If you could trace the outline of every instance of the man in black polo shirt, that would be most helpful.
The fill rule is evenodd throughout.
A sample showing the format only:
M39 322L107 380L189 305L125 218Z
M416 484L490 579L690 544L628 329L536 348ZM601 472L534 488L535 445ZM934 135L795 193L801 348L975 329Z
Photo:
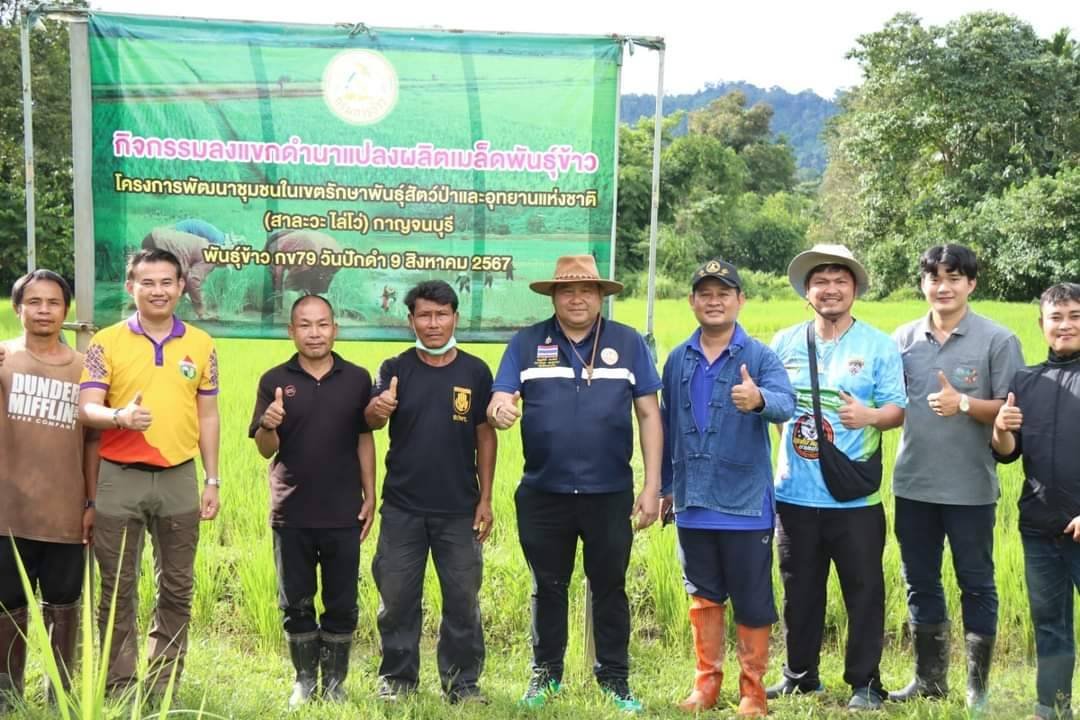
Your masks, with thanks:
M553 280L530 283L532 291L552 297L553 317L520 330L509 342L496 375L488 415L495 428L506 430L522 415L517 402L526 402L521 430L525 471L515 495L520 543L533 577L533 675L521 704L536 709L560 690L567 639L568 588L575 562L578 538L582 538L584 570L591 584L596 652L595 673L598 683L618 709L629 713L643 710L628 685L630 614L624 583L632 544L631 516L636 516L639 530L657 520L663 435L657 394L662 384L643 338L633 328L601 317L602 297L622 291L621 283L600 279L594 257L585 255L559 257ZM635 501L633 472L630 463L633 452L633 415L637 417L645 476L644 487Z
M306 702L314 692L320 665L322 672L322 696L331 701L342 701L352 638L358 619L357 595L360 545L367 535L373 519L375 452L371 431L364 421L364 410L372 394L369 372L331 352L338 330L330 303L319 295L307 295L294 302L288 330L298 354L262 375L249 433L263 457L273 458L269 468L271 516L278 581L279 605L284 613L284 629L297 678L289 702L291 708ZM315 611L316 566L321 566L323 613L317 619Z
M389 421L390 445L386 460L381 527L372 569L382 602L378 618L383 654L380 669L380 697L389 702L414 691L418 683L423 584L429 550L439 578L442 597L442 615L437 652L441 684L451 702L486 702L477 685L485 654L478 595L482 578L481 545L492 530L491 496L496 454L496 433L486 421L485 411L493 378L484 361L455 347L458 296L447 282L435 280L418 284L405 296L409 323L417 338L415 346L382 363L376 388L383 391L370 402L364 416L370 428L379 429Z

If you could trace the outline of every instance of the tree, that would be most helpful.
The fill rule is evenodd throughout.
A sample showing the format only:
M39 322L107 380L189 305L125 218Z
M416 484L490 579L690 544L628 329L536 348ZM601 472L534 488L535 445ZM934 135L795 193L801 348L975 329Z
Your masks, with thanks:
M916 256L926 242L956 239L976 204L1019 188L1036 177L1052 176L1080 153L1077 107L1080 100L1080 67L1065 38L1042 42L1028 24L1006 14L972 13L942 27L924 26L916 16L903 13L892 18L881 31L861 36L850 56L861 64L865 82L841 100L843 109L830 126L828 141L836 172L830 168L823 186L826 223L869 261L877 285L883 292L907 283L911 264L894 258ZM844 193L847 198L828 197L828 193Z

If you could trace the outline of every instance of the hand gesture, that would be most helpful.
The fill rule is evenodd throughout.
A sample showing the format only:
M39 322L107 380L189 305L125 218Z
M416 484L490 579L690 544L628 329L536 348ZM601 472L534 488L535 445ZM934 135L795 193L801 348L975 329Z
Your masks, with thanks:
M941 391L927 394L927 400L930 407L938 416L949 417L958 413L961 395L949 382L944 372L939 370L938 375Z
M1080 515L1072 519L1065 528L1064 533L1067 535L1071 535L1074 542L1080 542Z
M510 401L496 406L492 412L492 423L498 429L503 430L510 429L522 414L519 406L521 395L520 391L516 391Z
M636 518L635 529L640 530L647 528L655 522L659 515L659 508L660 500L655 491L645 488L638 496L631 512L631 519Z
M286 414L283 399L283 392L281 387L275 388L274 401L268 405L260 421L262 428L267 431L275 431L283 422Z
M838 412L841 422L845 428L852 430L861 429L873 423L873 411L851 395L841 390L839 396L843 403Z
M122 428L139 432L143 432L149 429L152 423L152 414L148 409L142 406L143 393L140 390L135 396L130 403L121 410L116 416L117 422Z
M220 507L219 490L218 486L207 484L202 493L200 500L200 520L207 521L214 519L218 514Z
M733 386L731 392L732 402L740 412L752 412L758 410L764 403L760 390L750 375L745 364L741 365L741 382Z
M487 539L491 532L493 525L493 513L492 506L490 501L481 501L476 506L472 528L479 543L483 543Z
M1022 410L1016 406L1014 394L1010 392L1007 397L1006 402L1000 407L995 419L994 424L996 429L1002 432L1013 431L1017 431L1021 429L1023 418Z
M361 534L360 541L363 542L368 536L374 519L375 509L375 502L374 497L369 497L365 496L363 500L361 510L358 515L358 519L361 523Z
M397 390L398 380L397 376L393 376L390 381L388 389L384 391L377 397L373 406L373 413L379 418L383 420L388 420L395 410L398 404L397 397Z

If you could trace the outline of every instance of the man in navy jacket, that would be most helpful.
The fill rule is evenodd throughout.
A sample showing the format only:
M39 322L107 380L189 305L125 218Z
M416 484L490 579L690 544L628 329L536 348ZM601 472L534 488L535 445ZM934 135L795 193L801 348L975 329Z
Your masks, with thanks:
M730 597L735 615L740 668L738 716L763 718L768 712L762 679L767 667L770 626L777 621L771 577L774 518L769 423L787 422L794 410L795 396L782 363L768 346L749 336L736 321L746 298L735 266L716 258L705 263L693 275L689 303L701 327L671 352L664 367L661 412L665 439L662 472L662 505L674 511L684 582L691 599L690 616L697 658L694 689L679 707L693 713L714 707L722 680L726 603Z

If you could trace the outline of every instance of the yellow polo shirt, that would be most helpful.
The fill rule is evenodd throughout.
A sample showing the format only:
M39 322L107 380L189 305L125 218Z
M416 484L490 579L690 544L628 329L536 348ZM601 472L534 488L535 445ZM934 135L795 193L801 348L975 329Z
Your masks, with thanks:
M198 395L215 395L218 391L218 365L213 339L205 332L174 317L172 331L160 344L142 331L137 314L95 333L87 350L80 387L106 389L106 405L115 408L123 408L141 391L143 396L142 403L152 414L152 425L144 432L116 428L103 431L100 456L116 463L140 463L170 468L192 459L198 454L199 425L196 399Z

